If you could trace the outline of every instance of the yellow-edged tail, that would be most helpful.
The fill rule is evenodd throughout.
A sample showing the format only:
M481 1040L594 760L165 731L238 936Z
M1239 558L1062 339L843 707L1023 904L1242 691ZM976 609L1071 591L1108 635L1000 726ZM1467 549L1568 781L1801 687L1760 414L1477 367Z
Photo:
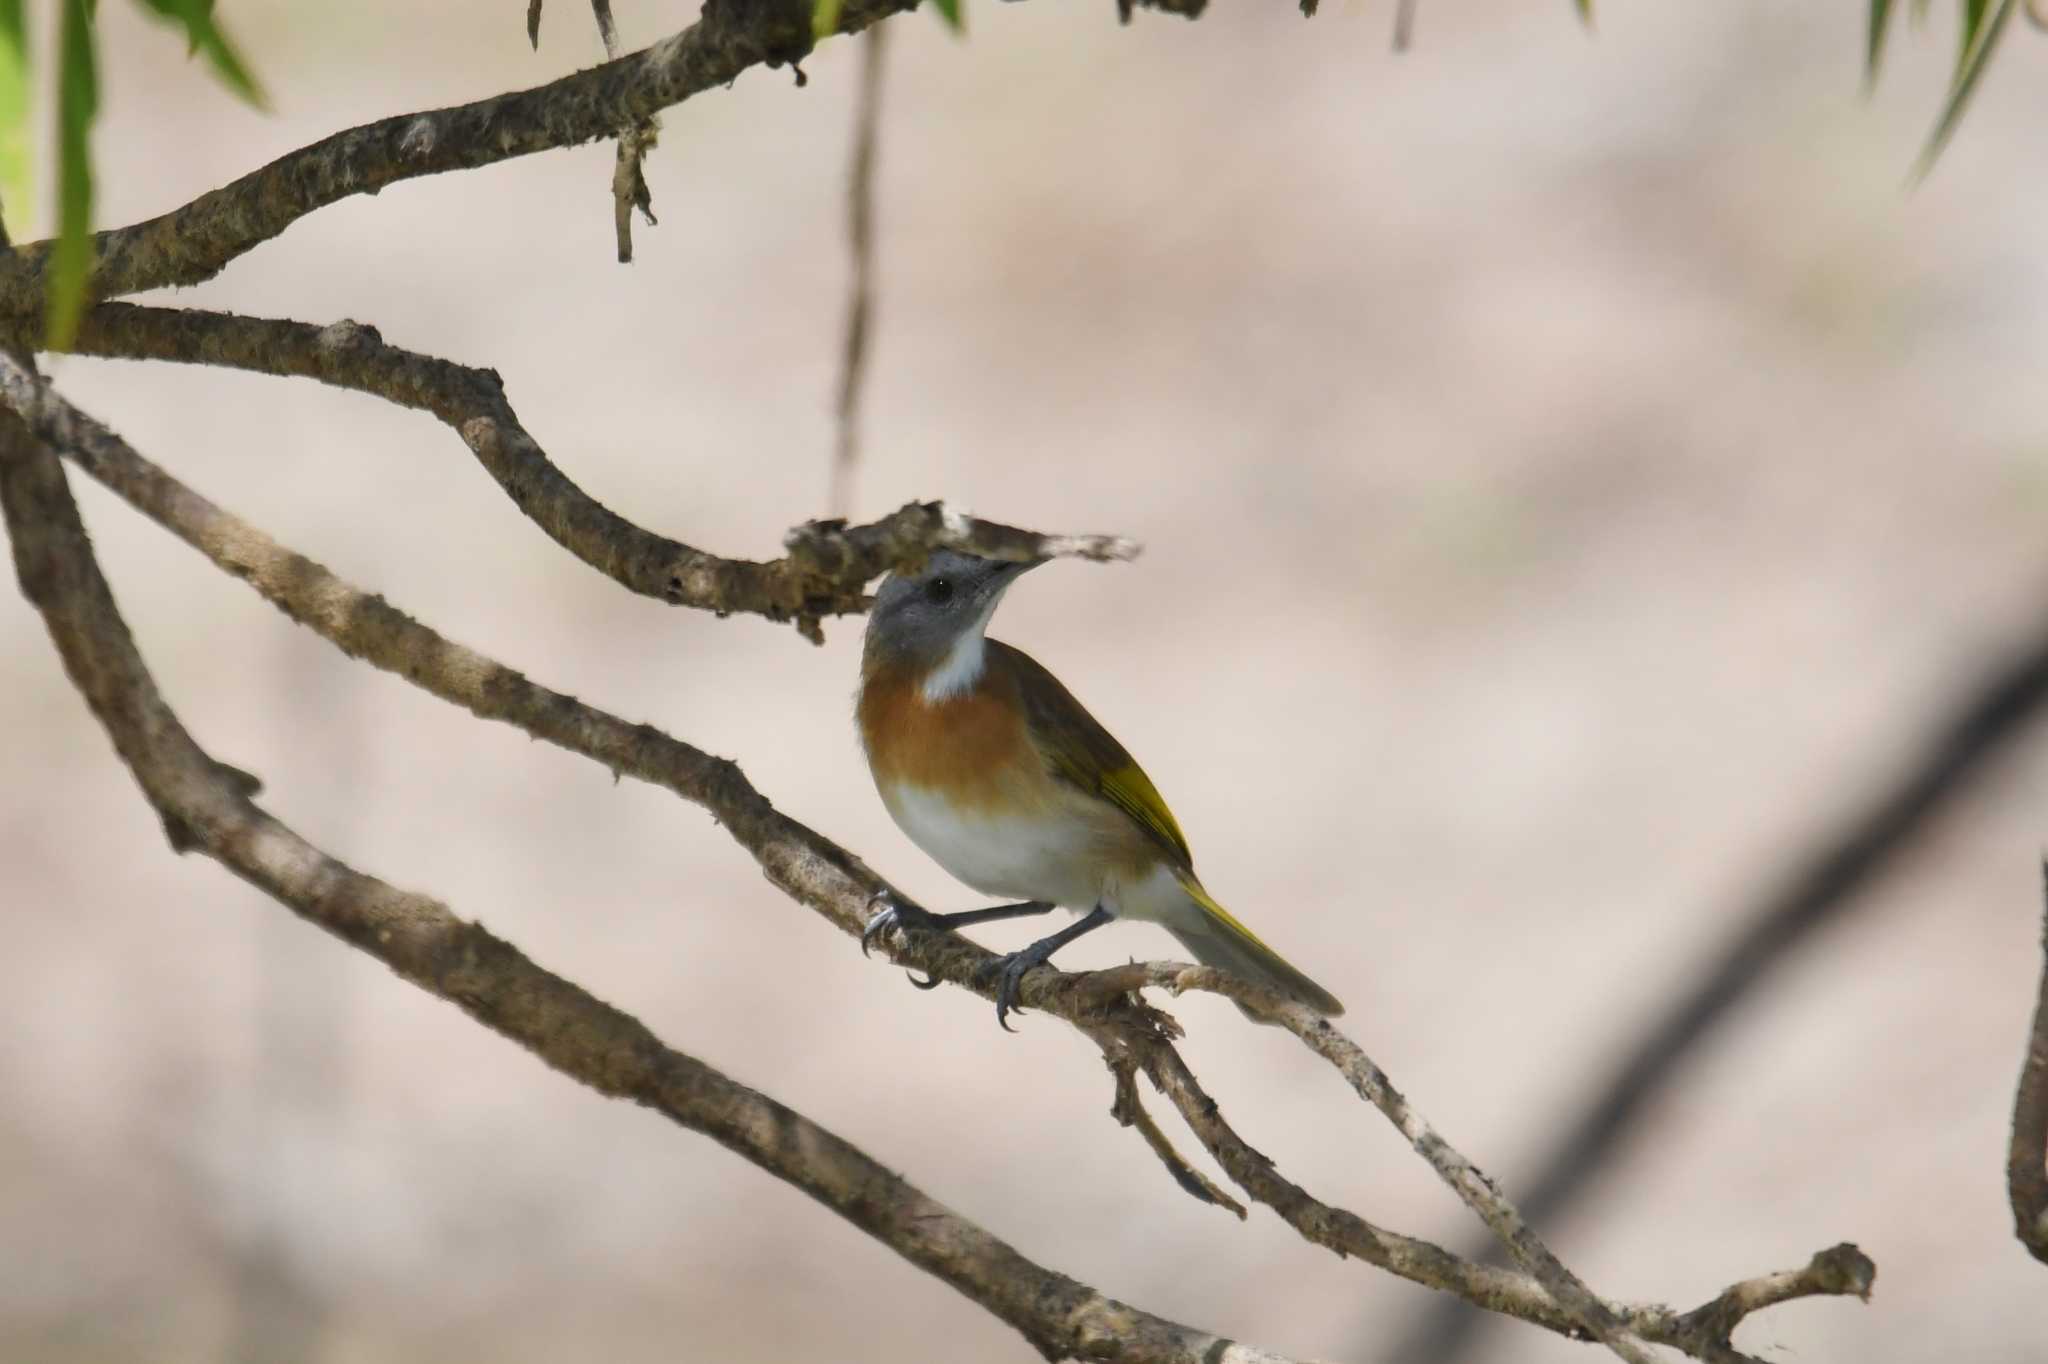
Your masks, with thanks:
M1326 1016L1339 1016L1345 1011L1342 1003L1271 949L1211 897L1190 875L1179 880L1194 905L1201 911L1199 920L1169 922L1165 925L1197 961L1237 975L1285 995Z

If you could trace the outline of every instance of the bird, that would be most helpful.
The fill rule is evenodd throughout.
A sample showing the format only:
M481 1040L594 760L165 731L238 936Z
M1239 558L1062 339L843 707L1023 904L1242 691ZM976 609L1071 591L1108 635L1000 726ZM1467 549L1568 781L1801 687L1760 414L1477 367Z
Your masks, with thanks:
M1082 915L1070 925L998 960L997 1020L1008 1031L1020 980L1066 944L1118 918L1161 924L1199 961L1277 992L1327 1017L1343 1013L1340 1001L1278 955L1211 896L1196 876L1188 840L1155 786L1129 753L1050 671L1021 650L985 635L990 619L1014 581L1046 560L1019 562L938 549L915 572L892 572L877 589L864 639L856 715L860 738L879 797L900 829L948 873L979 893L1011 902L948 914L931 913L888 892L878 896L862 937L863 952L890 927L959 927L1068 909Z

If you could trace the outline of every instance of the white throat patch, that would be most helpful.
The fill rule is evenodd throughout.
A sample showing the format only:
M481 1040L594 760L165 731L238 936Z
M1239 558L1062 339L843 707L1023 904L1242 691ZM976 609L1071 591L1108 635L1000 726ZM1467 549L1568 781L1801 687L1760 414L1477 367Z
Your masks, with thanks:
M962 635L954 644L941 664L928 674L919 690L925 704L936 704L968 690L979 681L985 667L985 641L982 629L978 626Z

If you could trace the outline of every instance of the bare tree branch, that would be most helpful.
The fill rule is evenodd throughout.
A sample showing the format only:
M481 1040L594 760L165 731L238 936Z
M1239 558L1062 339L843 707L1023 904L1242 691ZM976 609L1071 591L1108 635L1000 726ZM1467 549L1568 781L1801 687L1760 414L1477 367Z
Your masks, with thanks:
M517 419L497 374L385 345L375 329L344 321L330 326L113 303L88 310L73 349L96 356L173 360L310 378L430 413L455 430L520 510L571 553L635 592L677 605L793 621L808 638L820 639L819 618L865 610L865 582L895 567L917 564L931 548L955 548L996 558L1081 557L1101 560L1133 558L1139 548L1130 540L1106 536L1046 536L957 514L938 503L912 504L873 524L851 527L836 521L811 522L786 536L787 558L768 562L724 559L640 528L595 501L555 466Z
M1075 977L1042 967L1023 978L1023 1003L1064 1017L1098 1042L1118 1076L1140 1066L1239 1184L1313 1241L1567 1335L1592 1334L1626 1360L1649 1358L1629 1333L1683 1348L1701 1339L1673 1324L1687 1320L1665 1308L1617 1309L1595 1297L1557 1263L1496 1190L1412 1113L1374 1065L1324 1019L1219 973L1172 964ZM632 726L546 689L438 635L241 522L155 467L100 424L72 408L26 367L0 354L0 392L33 429L125 499L342 648L488 718L503 719L622 771L661 783L710 809L785 892L854 934L881 884L852 855L774 810L731 763L711 757L644 726ZM1534 1271L1533 1275L1478 1266L1315 1201L1237 1137L1170 1043L1178 1028L1127 992L1144 982L1216 990L1293 1031L1392 1116L1458 1193L1496 1227ZM994 957L953 933L899 928L886 935L895 959L992 996ZM1719 1343L1709 1358L1736 1357Z
M1958 696L1927 727L1918 750L1895 783L1849 815L1791 867L1760 903L1739 918L1744 926L1700 971L1660 1018L1630 1030L1641 1038L1594 1092L1539 1165L1520 1204L1529 1220L1549 1226L1606 1167L1688 1058L1796 953L1845 916L1923 832L2048 709L2048 633L1993 667ZM1469 1335L1487 1320L1447 1302L1431 1306L1398 1353L1418 1364L1442 1364L1459 1356Z
M853 478L859 455L859 425L872 307L874 262L873 210L876 149L888 27L877 24L861 40L863 54L848 188L848 234L852 275L844 335L837 407L837 440L827 507L830 515L841 518L850 514Z
M403 114L330 135L158 217L130 226L96 233L88 298L112 298L145 290L200 283L310 212L355 195L372 194L407 179L485 165L612 136L710 88L729 84L750 67L800 60L813 49L812 6L804 0L708 0L697 23L651 47L543 86L446 109ZM53 247L48 240L24 245L0 262L0 312L22 317L39 314ZM838 32L855 33L892 14L916 7L918 0L846 0L838 9Z
M96 564L57 460L10 414L0 415L0 496L22 591L42 612L64 664L167 826L182 831L183 846L204 852L298 913L390 966L396 973L519 1043L552 1067L611 1097L630 1099L714 1140L810 1196L1012 1325L1049 1359L1106 1356L1165 1364L1288 1364L1284 1358L1141 1312L1033 1262L806 1117L667 1046L638 1021L529 961L521 952L437 902L361 874L311 845L252 803L244 786L201 750L158 693Z
M2043 971L2016 1094L2007 1167L2008 1192L2018 1238L2034 1257L2048 1264L2048 907L2044 907L2043 934ZM2048 882L2048 864L2044 864L2044 882Z

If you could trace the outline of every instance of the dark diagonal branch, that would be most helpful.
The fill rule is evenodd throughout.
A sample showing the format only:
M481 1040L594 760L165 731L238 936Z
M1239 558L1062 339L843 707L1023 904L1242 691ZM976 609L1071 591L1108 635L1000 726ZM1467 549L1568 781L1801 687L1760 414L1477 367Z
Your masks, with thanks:
M1316 1243L1567 1335L1592 1334L1625 1360L1648 1359L1637 1338L1687 1348L1701 1343L1672 1324L1688 1319L1665 1308L1617 1308L1594 1296L1555 1261L1498 1191L1411 1112L1376 1067L1324 1020L1213 971L1177 966L1136 968L1153 974L1070 976L1044 967L1023 978L1022 1003L1069 1020L1098 1043L1117 1074L1141 1068L1238 1184ZM659 783L708 808L785 892L852 934L860 932L881 882L851 854L775 810L730 762L716 759L645 726L633 726L543 687L430 631L379 598L367 596L222 510L144 459L105 428L72 408L26 368L0 355L0 393L35 431L145 514L160 522L290 614L344 649L488 718L503 720L632 775ZM1496 1269L1464 1261L1432 1245L1374 1227L1354 1214L1321 1203L1279 1175L1272 1162L1242 1141L1170 1044L1178 1028L1129 992L1137 985L1161 982L1222 992L1288 1028L1332 1063L1399 1125L1455 1190L1502 1234L1531 1272ZM897 929L883 936L894 959L992 997L992 956L954 933ZM1704 1359L1738 1358L1718 1344Z
M1666 1012L1640 1031L1640 1039L1601 1084L1539 1165L1520 1206L1534 1223L1551 1225L1604 1168L1702 1043L1803 948L1847 914L1917 838L2039 717L2048 701L2048 633L1984 675L1932 723L1900 778L1868 804L1854 810L1740 920L1745 925L1702 969ZM1485 1319L1448 1304L1433 1307L1399 1354L1426 1364L1454 1360Z
M57 460L11 415L0 415L0 496L21 589L42 613L65 666L166 826L182 831L186 847L203 852L312 922L386 963L402 978L458 1006L565 1074L609 1096L632 1100L713 1139L769 1173L791 1184L1016 1328L1048 1359L1113 1357L1143 1364L1288 1364L1279 1357L1132 1308L1030 1260L801 1114L666 1046L640 1022L536 965L516 949L437 902L357 872L308 843L252 802L247 787L203 752L159 695L98 569Z
M2008 1192L2018 1238L2034 1257L2048 1264L2048 909L2043 911L2043 969L2015 1098L2007 1170ZM2044 882L2048 882L2048 865L2044 865Z
M1109 536L1046 536L953 513L939 503L912 504L868 526L814 521L789 532L784 559L765 562L725 559L645 530L596 502L557 467L517 419L497 374L386 345L375 329L346 321L322 328L299 322L112 303L88 311L73 348L80 353L116 358L173 360L313 379L430 413L454 430L521 511L570 552L635 592L675 604L726 613L748 612L794 622L809 638L820 638L819 618L865 610L864 584L893 567L918 562L930 548L957 548L993 557L1021 559L1063 555L1105 560L1134 557L1136 543Z
M332 134L154 219L96 234L88 297L105 299L156 288L200 283L307 214L353 195L371 194L410 178L478 167L611 136L710 88L729 84L750 67L799 60L813 48L812 7L806 0L708 0L697 23L651 47L543 86L446 109L403 114ZM46 240L23 246L0 262L0 310L18 317L40 315L52 244ZM913 8L919 0L847 0L838 7L838 32L855 33L892 14Z

